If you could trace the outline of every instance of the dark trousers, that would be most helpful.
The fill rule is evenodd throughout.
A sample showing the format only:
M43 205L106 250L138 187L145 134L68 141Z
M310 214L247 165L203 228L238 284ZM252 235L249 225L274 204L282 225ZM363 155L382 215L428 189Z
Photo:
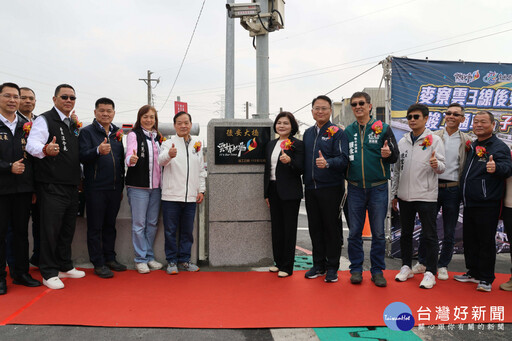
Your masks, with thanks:
M38 266L40 259L40 214L39 201L36 197L36 203L31 205L32 228L33 244L33 248L32 255L30 259L30 263Z
M494 207L465 207L463 218L463 241L465 262L468 274L477 279L491 283L495 280L494 272L496 257L496 234L499 217L500 207L498 202Z
M272 245L274 261L279 270L291 274L293 273L296 241L299 209L301 199L293 200L282 200L278 195L275 181L271 181L269 185L269 197L271 221Z
M12 227L13 236L12 241L12 248L14 256L14 269L10 270L12 276L19 276L28 272L29 268L28 257L28 225L32 193L15 193L17 194L0 195L0 280L5 280L6 276L5 266L6 262L6 234L10 223Z
M444 188L439 188L438 191L437 212L442 207L443 233L442 245L439 257L438 264L439 267L447 267L452 258L455 241L455 230L459 216L461 199L459 192L459 186ZM422 234L420 236L418 250L418 262L422 264L426 263L425 256L425 248Z
M333 269L338 270L341 253L342 237L342 222L340 216L340 206L344 193L344 186L337 186L328 188L314 189L306 189L305 193L306 207L308 218L309 233L312 242L313 260L314 266L320 269Z
M505 208L504 206L502 216L503 214L503 219L505 232L507 235L508 241L511 246L512 244L512 208L506 207ZM512 247L508 249L510 250L511 262L512 264ZM511 274L512 272L512 267L511 269Z
M437 214L437 202L410 201L404 201L399 199L400 219L401 227L400 246L401 250L402 264L412 267L413 241L413 235L415 224L416 213L418 213L421 225L421 230L425 247L426 270L435 275L437 274L438 242L436 218Z
M71 245L74 234L78 209L78 186L40 183L37 188L37 194L40 201L41 235L41 246L40 271L44 279L47 279L58 276L59 271L65 272L70 270L74 267L71 258Z
M115 260L116 220L120 207L122 196L122 190L97 191L93 190L86 190L85 194L86 200L87 224L87 243L90 260L96 268L102 266L107 262Z

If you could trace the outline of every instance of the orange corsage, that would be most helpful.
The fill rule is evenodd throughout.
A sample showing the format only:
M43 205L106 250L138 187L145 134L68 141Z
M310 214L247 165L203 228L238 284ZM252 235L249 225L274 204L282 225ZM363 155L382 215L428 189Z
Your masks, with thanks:
M329 140L331 138L338 132L339 128L337 126L333 125L328 128L327 127L326 133L328 137Z
M422 150L424 150L428 147L432 145L433 141L433 138L431 134L428 134L420 145L421 147L422 145Z
M200 141L198 141L193 145L193 149L194 148L196 153L200 152L202 145Z
M294 146L293 147L294 141L293 143L290 139L286 139L281 142L280 146L282 150L291 150Z
M25 133L25 138L27 138L31 130L32 126L33 123L31 122L26 122L23 126L23 130Z
M375 135L379 135L382 131L383 129L383 125L381 120L379 120L375 122L374 123L371 127L372 130L374 131Z

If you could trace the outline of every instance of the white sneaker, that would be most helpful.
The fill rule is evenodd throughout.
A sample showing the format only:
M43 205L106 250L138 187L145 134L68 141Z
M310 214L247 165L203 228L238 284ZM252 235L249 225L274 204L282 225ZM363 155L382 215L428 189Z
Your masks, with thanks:
M270 268L269 266L269 272L274 272L272 273L279 272L279 268L275 266L271 266Z
M412 272L415 274L425 273L426 269L426 266L418 262L418 263L415 264L412 269Z
M157 260L152 260L147 263L147 264L150 270L158 270L162 268L163 266L163 264L156 261Z
M52 277L47 280L43 279L43 284L49 288L52 289L57 290L55 289L60 289L64 288L64 283L56 276L57 277Z
M430 271L426 271L424 274L424 277L420 284L420 288L426 289L430 289L436 284L435 277Z
M59 272L58 274L58 278L81 278L85 277L85 272L83 271L78 270L75 268L72 269L66 272Z
M148 266L148 264L144 263L136 263L135 266L137 271L141 274L145 274L150 272L150 270Z
M442 267L438 269L438 279L441 280L448 280L449 278L448 272L446 267Z
M399 273L395 276L395 280L401 282L403 282L410 278L414 277L414 275L410 267L406 265L402 266Z

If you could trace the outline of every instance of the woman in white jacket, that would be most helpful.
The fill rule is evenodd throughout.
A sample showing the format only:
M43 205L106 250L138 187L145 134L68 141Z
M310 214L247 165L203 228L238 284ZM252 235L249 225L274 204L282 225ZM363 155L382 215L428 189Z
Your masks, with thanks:
M197 204L202 202L204 198L206 172L204 168L202 144L198 139L190 136L192 121L190 114L182 111L176 114L173 119L176 135L167 140L162 144L158 159L159 164L163 166L162 193L162 209L165 234L165 252L168 263L167 274L177 274L178 270L187 271L198 271L200 267L190 262L191 252L193 241L193 226L196 208Z

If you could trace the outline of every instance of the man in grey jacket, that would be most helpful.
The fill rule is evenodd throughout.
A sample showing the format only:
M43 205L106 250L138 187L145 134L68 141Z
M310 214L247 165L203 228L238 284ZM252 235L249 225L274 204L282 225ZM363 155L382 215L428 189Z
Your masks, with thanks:
M419 215L426 246L426 271L420 284L420 288L431 289L435 284L435 276L437 272L437 263L438 243L436 222L438 189L438 175L445 171L444 154L444 148L441 138L435 135L425 127L429 113L429 108L421 104L412 104L407 111L407 120L412 132L403 136L399 143L400 157L394 168L392 191L393 198L393 209L397 212L399 203L400 211L401 234L400 242L402 262L403 266L395 278L398 281L402 282L414 276L411 268L413 247L412 242L416 213Z
M442 138L444 144L445 150L446 167L445 172L439 175L439 188L437 206L437 212L442 207L443 229L443 237L441 249L438 262L438 280L447 280L449 277L447 268L452 258L454 246L455 230L459 216L461 197L460 198L459 181L465 162L467 154L467 149L471 141L470 137L459 130L459 125L465 120L464 109L459 103L453 103L449 105L445 115L445 128L432 133ZM425 264L425 241L421 235L418 250L418 262L412 269L415 274L420 273L424 273L426 269Z

